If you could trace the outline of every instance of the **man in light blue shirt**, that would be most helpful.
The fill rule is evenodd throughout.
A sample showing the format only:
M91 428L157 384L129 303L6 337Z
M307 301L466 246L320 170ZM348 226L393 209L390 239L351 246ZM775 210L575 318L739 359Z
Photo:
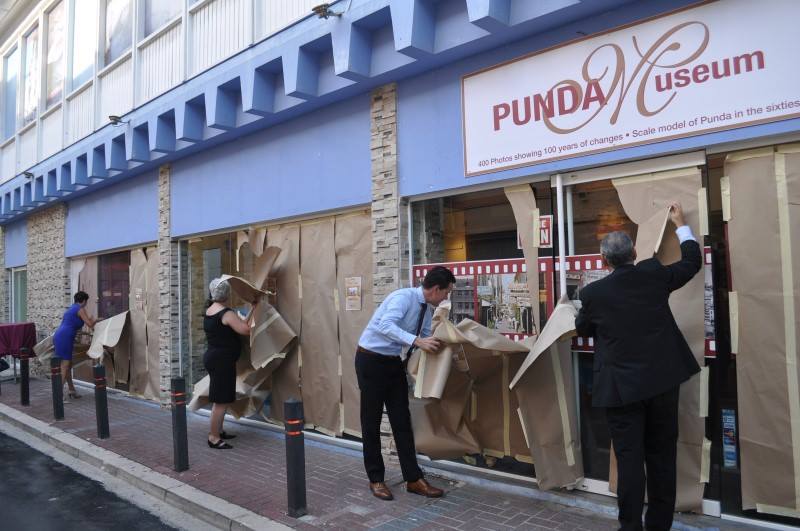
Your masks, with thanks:
M437 306L448 297L456 281L451 271L438 265L427 273L421 287L400 289L393 292L378 307L360 338L355 361L355 365L360 393L364 463L373 495L384 500L390 500L394 497L384 481L385 470L380 448L380 426L384 404L389 418L407 491L429 497L442 497L443 491L430 485L424 478L417 462L408 402L408 387L404 361L415 347L434 353L442 348L441 340L429 337L432 317L431 306Z

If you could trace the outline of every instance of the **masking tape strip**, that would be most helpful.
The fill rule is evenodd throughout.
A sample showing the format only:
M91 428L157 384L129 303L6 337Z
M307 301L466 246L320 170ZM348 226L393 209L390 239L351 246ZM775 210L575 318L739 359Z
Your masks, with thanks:
M795 508L800 508L800 381L798 383L796 326L794 300L794 279L791 244L792 238L790 226L787 179L785 154L775 154L775 171L780 241L784 317L785 349L791 429L794 470L795 496Z
M527 432L527 428L524 419L521 409L522 408L517 408L517 414L519 418L525 440L526 446L530 449L530 445Z
M470 418L471 421L475 421L477 417L477 395L475 391L471 391Z
M298 345L298 369L301 369L302 367L302 349L300 345Z
M517 185L505 187L503 189L506 194L510 193L521 192L528 192L532 191L530 184L521 184Z
M333 295L335 311L338 312L340 311L340 305L339 292L338 287L334 287L333 290Z
M698 209L700 228L700 235L704 236L709 234L708 217L707 190L702 186L698 191Z
M423 384L425 376L426 356L426 352L421 350L420 356L415 384L414 393L415 398L422 398L422 392Z
M503 358L502 372L503 414L503 433L504 455L511 455L510 440L510 408L509 381L509 362L508 355L504 353Z
M795 510L787 508L764 504L756 504L756 511L760 513L764 513L793 518L800 518L800 511Z
M700 478L699 483L709 483L710 467L710 461L711 441L704 437L701 449L701 457Z
M655 181L681 177L700 176L700 169L693 165L692 167L682 168L666 171L629 176L611 180L614 187L630 184L636 184Z
M796 153L800 153L800 143L796 143L792 144L777 146L777 152L784 154Z
M729 316L730 328L731 352L738 355L739 339L739 322L738 299L738 292L732 290L729 294Z
M729 176L724 176L720 178L721 199L722 207L723 221L728 222L731 218L731 201L730 184L730 180Z
M701 368L699 386L699 409L698 416L702 418L708 417L709 395L709 366L705 366Z
M354 430L350 429L343 429L342 431L343 433L363 439L363 435L361 431Z
M513 457L517 460L517 461L529 464L534 464L533 458L528 455L518 454Z
M339 433L344 433L345 425L345 420L344 403L340 401L339 406Z
M549 349L556 385L557 397L562 425L562 429L564 441L564 449L568 466L575 466L575 458L571 441L572 441L563 375L562 371L557 347L553 344Z
M725 161L726 163L747 160L747 159L771 156L774 152L773 146L772 146L736 152L727 154Z
M267 320L263 323L253 330L252 334L253 338L265 330L276 320L281 316L276 312Z
M298 273L298 299L302 300L303 296L303 294L302 275Z
M343 374L342 369L342 360L341 353L338 357L338 375L340 378Z
M540 247L540 228L540 210L537 208L532 211L533 224L533 228L532 247L536 248Z
M501 459L505 457L504 453L500 451L486 448L484 448L482 452L483 455L488 456L495 457Z

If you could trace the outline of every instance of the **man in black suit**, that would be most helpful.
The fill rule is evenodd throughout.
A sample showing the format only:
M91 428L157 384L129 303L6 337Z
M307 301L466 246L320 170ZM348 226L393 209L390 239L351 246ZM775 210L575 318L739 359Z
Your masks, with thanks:
M670 216L681 244L681 260L665 267L654 257L635 264L636 254L631 238L623 232L610 233L601 242L602 259L612 271L608 276L584 287L580 293L581 306L575 322L578 335L595 338L593 406L605 408L614 451L617 456L619 521L623 530L641 530L645 489L647 485L648 503L645 525L648 530L667 530L671 528L676 496L676 467L679 385L700 370L698 365L671 312L668 301L671 292L683 287L702 267L700 247L686 224L680 204L672 204Z

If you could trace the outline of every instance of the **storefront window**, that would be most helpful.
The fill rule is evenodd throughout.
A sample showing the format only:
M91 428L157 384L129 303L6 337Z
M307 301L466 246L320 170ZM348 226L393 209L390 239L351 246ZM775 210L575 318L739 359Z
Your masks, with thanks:
M456 324L467 317L501 333L517 336L532 334L536 331L524 263L523 251L517 236L517 224L513 210L502 188L443 198L414 202L412 206L413 262L415 266L438 263L452 264L457 281L451 297L452 309L449 317ZM549 182L532 184L540 217L552 216L551 193ZM540 272L539 286L540 326L545 322L552 300L547 288L552 279L552 274ZM552 232L550 241L539 249L539 258L552 257Z
M23 322L27 321L27 269L16 269L11 271L11 299L12 303L11 314L11 318L12 322Z
M117 252L98 256L98 288L99 299L98 310L99 318L108 318L128 310L130 305L129 299L130 295L130 251Z

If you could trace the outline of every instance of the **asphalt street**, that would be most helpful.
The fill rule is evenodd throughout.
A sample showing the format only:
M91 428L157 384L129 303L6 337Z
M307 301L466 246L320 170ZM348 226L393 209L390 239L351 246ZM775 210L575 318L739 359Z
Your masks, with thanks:
M154 516L108 491L99 483L84 477L49 457L0 432L0 529L33 531L46 530L106 530L113 529L138 530L168 530L173 529Z

